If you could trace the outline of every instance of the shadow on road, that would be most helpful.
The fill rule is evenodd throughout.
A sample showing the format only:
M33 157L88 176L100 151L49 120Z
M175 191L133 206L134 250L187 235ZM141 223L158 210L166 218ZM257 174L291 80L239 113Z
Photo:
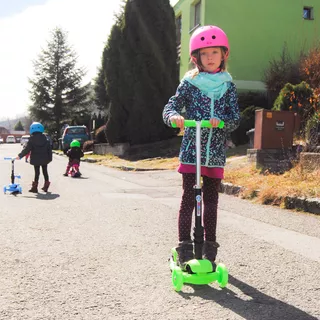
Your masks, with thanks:
M81 176L82 177L69 177L73 180L78 180L89 179L89 177L85 177Z
M34 196L23 196L24 198L28 198L44 200L53 200L61 196L58 194L56 194L48 192L48 193L45 194L41 193L37 193L34 198Z
M210 286L190 286L194 289L194 293L188 293L178 292L183 297L188 299L190 295L200 297L207 300L211 300L225 308L227 308L247 320L273 320L277 319L286 320L317 320L317 318L299 309L294 306L267 295L230 275L229 276L229 284L230 284L236 287L240 290L247 296L247 299L240 298L235 292L227 288L219 290Z

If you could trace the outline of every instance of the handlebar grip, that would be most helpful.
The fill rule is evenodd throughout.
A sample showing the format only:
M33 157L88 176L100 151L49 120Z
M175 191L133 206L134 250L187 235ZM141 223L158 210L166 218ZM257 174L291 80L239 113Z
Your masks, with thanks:
M15 158L9 157L4 157L4 160L13 160Z
M196 127L196 120L184 120L184 127ZM201 120L201 127L204 128L212 128L212 127L209 120ZM223 122L225 121L221 120L220 121L217 127L218 128L222 129L223 128L225 123ZM171 124L173 128L177 128L177 125L174 123Z

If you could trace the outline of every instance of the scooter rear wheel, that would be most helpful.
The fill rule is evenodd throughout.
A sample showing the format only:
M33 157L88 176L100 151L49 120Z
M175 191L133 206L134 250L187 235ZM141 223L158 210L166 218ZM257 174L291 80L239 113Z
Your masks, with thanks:
M216 268L216 272L218 273L218 277L217 282L218 282L220 287L223 288L228 284L228 271L224 264L219 263Z

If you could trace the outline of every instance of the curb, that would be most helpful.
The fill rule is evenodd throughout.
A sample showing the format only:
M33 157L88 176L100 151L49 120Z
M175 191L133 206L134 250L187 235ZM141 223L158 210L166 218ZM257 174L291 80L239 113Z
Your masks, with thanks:
M302 211L318 215L320 215L320 198L314 198L294 197L288 196L284 198L284 208L287 209L295 209L299 211ZM242 191L246 189L245 187L233 185L230 183L221 182L221 186L219 192L222 193L235 196L239 196L239 195ZM255 196L257 196L259 192L259 190L255 190L257 191L254 191Z
M98 162L98 160L93 158L85 158L80 160L83 162L94 163ZM58 152L54 150L52 152L57 155L61 156L65 156L66 155L60 152Z
M320 198L309 198L295 197L287 196L284 200L285 209L295 209L299 211L302 211L318 215L320 215ZM221 182L219 193L223 193L228 195L239 196L240 193L246 189L245 187L234 185L230 183L226 182ZM125 171L162 171L166 169L152 169L140 168L125 166L108 166L111 168L117 169ZM86 158L80 161L91 163L95 163L99 160L92 158ZM63 157L64 153L52 152ZM259 190L254 191L255 196L258 196Z
M162 171L167 169L152 168L152 169L145 168L141 168L126 166L121 165L119 166L113 166L112 165L108 166L108 167L121 170L124 171ZM94 163L99 162L99 160L92 158L85 158L80 161L83 162ZM61 156L65 156L63 153L59 152L53 151L54 154Z

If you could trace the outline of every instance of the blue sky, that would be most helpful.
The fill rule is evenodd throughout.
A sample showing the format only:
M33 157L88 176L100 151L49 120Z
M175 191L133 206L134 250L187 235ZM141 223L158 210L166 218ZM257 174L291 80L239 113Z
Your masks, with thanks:
M33 69L32 60L36 60L50 38L50 32L57 26L68 32L68 43L78 53L78 67L83 67L87 70L87 74L83 82L86 83L92 80L97 74L97 69L100 65L102 51L114 21L114 14L119 11L121 0L0 0L0 120L9 119L26 114L27 108L30 103L28 90L30 89L28 78L33 78ZM173 6L179 0L169 0Z
M15 14L22 12L29 7L35 5L39 5L43 4L47 1L45 0L1 0L0 5L0 19L4 17L9 17Z

